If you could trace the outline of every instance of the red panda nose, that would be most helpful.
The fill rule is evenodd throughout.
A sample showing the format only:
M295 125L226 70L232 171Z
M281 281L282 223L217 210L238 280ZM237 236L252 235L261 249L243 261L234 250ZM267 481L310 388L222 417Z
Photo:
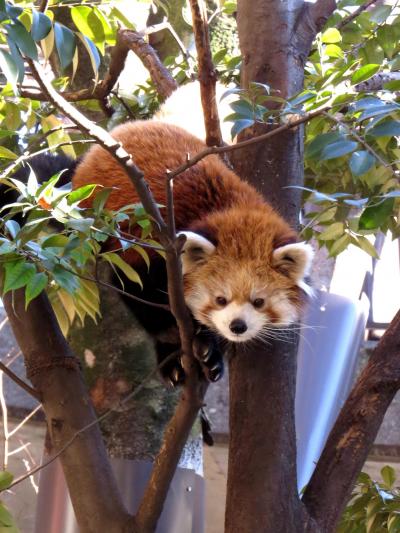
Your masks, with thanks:
M247 330L247 326L245 322L243 320L239 319L235 319L230 323L229 327L230 329L233 333L238 335L243 333Z

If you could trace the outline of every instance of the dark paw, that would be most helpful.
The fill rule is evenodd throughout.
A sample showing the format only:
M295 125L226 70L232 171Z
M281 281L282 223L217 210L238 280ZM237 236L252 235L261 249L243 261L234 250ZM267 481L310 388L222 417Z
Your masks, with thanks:
M157 358L159 366L159 370L162 378L165 383L174 387L183 384L185 379L185 374L181 362L180 354L181 356L180 346L172 345L167 343L157 342L156 346L157 354Z
M200 330L193 339L193 351L194 355L200 364L203 373L207 380L212 382L216 382L223 376L224 368L223 355L219 348L215 338L211 333L205 330Z

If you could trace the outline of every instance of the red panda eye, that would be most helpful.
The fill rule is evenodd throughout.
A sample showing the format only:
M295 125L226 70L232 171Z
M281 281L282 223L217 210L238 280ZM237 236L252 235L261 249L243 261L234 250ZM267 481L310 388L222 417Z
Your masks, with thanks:
M264 304L265 300L262 298L258 298L253 301L253 306L256 308L261 308Z
M227 302L227 299L221 296L217 296L219 297L216 297L216 301L217 305L222 306L226 306Z

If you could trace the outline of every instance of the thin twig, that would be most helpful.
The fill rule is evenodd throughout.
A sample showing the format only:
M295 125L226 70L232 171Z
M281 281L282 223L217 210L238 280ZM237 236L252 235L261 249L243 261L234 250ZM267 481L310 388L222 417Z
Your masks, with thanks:
M25 424L27 422L43 407L40 403L39 405L34 408L18 425L9 432L9 437L11 437L19 431Z
M262 142L274 136L303 124L322 114L330 108L326 107L313 112L307 113L300 118L295 120L292 120L266 133L232 145L227 145L207 148L190 158L184 163L168 174L171 179L175 177L196 164L201 160L209 155L231 152L256 143Z
M21 388L27 392L27 393L38 401L40 402L41 401L40 394L8 368L4 363L0 361L0 371L3 372L13 381Z
M352 13L345 17L336 25L337 29L341 30L342 28L351 22L355 19L362 13L368 9L371 6L376 3L377 0L368 0L361 5Z
M334 115L327 112L322 113L330 120L334 121L339 125L345 128L358 142L364 146L367 151L377 159L385 168L389 168L394 176L398 177L397 172L393 169L392 165L379 155L367 142L364 138L359 135L355 129L350 126L345 122L341 120Z

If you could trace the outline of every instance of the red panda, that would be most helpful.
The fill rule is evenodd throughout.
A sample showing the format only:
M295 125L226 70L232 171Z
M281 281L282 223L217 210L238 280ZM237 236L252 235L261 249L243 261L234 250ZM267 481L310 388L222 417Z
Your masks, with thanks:
M210 155L174 179L175 218L177 230L187 236L182 255L185 300L196 322L215 339L221 338L233 342L244 342L271 335L271 328L290 325L298 320L306 287L304 278L308 273L313 253L309 245L297 242L296 234L279 214L270 206L252 186L242 180L215 155ZM136 164L143 172L157 202L166 205L165 183L167 170L173 170L186 161L187 154L194 155L205 148L204 143L181 128L155 121L140 121L123 124L110 132L132 156ZM116 209L139 201L136 191L125 173L105 150L97 145L90 149L76 169L73 181L74 188L94 182L113 189L106 206ZM133 284L128 288L142 298L159 302L166 302L166 290L165 263L158 257L153 257L150 272L146 272L142 258L132 250L125 258L141 273L144 286L143 292ZM178 337L168 338L162 333L174 325L173 317L156 317L154 308L142 309L136 313L146 328L157 335L158 343L157 348L161 358L174 350L179 344ZM215 353L218 342L213 340L214 345L211 351L205 350L201 357L209 364L209 379L219 378L222 368ZM83 205L90 206L91 199L86 199ZM179 378L175 369L175 382Z

